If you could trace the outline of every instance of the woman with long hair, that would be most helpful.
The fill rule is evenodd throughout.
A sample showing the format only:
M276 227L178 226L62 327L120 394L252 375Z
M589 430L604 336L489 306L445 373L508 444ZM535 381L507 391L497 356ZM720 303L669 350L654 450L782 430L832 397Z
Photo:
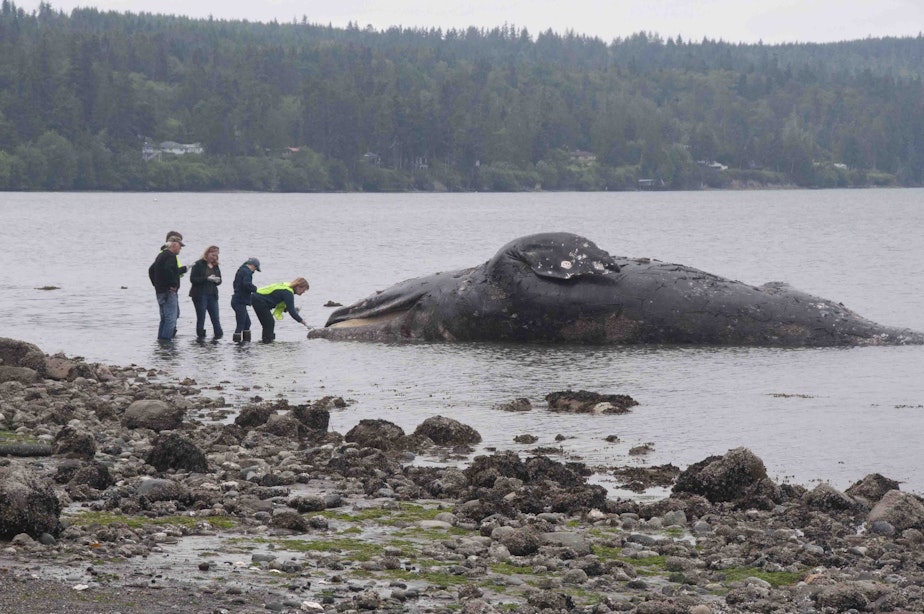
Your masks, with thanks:
M212 325L214 338L218 339L222 337L223 333L219 318L218 286L222 280L218 261L219 255L219 247L211 244L205 251L200 259L193 264L190 275L191 288L189 294L192 299L196 312L196 329L197 339L204 339L206 335L205 324L205 317L208 313Z

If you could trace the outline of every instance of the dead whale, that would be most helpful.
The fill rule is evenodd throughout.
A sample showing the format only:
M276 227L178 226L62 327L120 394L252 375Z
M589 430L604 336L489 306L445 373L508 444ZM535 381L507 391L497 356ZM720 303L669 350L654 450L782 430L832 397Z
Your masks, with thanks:
M502 247L489 261L473 268L409 279L332 313L325 327L310 331L309 338L395 342L406 341L494 341L603 344L659 344L803 347L924 344L923 333L880 325L862 317L841 304L798 291L783 283L770 283L758 287L713 275L687 266L650 260L613 257L584 237L568 233L545 233L521 237Z

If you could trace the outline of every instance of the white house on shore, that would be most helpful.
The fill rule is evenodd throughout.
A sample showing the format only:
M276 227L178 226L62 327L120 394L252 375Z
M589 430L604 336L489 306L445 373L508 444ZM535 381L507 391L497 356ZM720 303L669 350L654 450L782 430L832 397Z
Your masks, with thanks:
M153 159L160 160L162 159L163 154L179 155L192 154L200 154L204 153L204 149L200 143L183 144L171 141L165 141L157 145L145 141L142 148L142 160L149 161Z

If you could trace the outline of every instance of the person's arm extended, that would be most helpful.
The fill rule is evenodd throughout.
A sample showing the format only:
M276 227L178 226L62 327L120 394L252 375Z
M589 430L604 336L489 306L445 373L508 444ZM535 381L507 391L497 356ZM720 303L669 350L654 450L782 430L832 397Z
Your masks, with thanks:
M298 322L304 324L303 320L298 313L295 307L294 300L294 294L291 292L283 291L284 296L284 300L288 313Z

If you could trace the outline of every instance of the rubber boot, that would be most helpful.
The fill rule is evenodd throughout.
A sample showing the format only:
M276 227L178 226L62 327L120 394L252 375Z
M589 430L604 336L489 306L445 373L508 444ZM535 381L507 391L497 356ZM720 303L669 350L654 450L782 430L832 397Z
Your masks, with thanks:
M242 340L242 333L240 333L234 332L232 338L234 343L240 343Z
M206 337L206 333L205 329L197 329L196 334L197 332L197 337L198 339L202 339Z
M250 330L246 330L242 332L242 338L244 342L250 342L251 340L251 332Z
M223 332L222 330L218 330L218 331L214 333L214 339L217 340L222 338L223 336Z

